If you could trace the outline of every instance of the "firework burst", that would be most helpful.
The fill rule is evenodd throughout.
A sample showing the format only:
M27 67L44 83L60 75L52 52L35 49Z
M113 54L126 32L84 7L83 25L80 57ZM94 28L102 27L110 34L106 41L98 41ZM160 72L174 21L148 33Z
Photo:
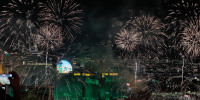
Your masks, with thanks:
M45 51L46 51L46 68L47 70L49 66L47 64L48 59L48 55L49 49L53 51L61 46L63 43L62 44L63 39L60 27L55 26L57 25L50 24L49 25L45 25L41 27L37 30L39 34L36 36L35 41L38 45L40 47ZM46 77L50 74L48 70L45 71Z
M199 3L199 1L195 0L178 0L178 2L174 3L173 2L170 6L169 15L165 18L168 19L174 19L172 20L177 21L181 19L182 19L182 20L190 18L190 17L199 15L200 8Z
M60 47L63 44L62 41L64 39L62 35L61 28L55 25L51 24L49 25L45 25L39 28L37 31L39 33L36 37L35 40L36 42L42 49L47 50L52 49L50 50L55 50L55 49Z
M73 0L48 0L46 5L42 5L46 8L42 11L45 12L41 14L44 14L40 16L45 16L45 18L41 20L50 22L62 27L62 30L67 33L64 34L69 38L67 39L74 39L74 35L73 37L72 32L80 33L80 28L82 20L82 18L78 16L78 15L82 13L82 12L83 11L78 9L79 5Z
M115 42L119 48L123 49L124 50L129 52L133 51L137 44L139 44L139 41L138 34L134 33L134 31L130 31L125 29L123 29L120 31L121 32L117 34Z
M164 40L166 36L163 30L164 29L164 25L161 21L160 19L153 17L155 16L145 15L141 15L135 18L136 19L130 20L128 21L125 27L135 33L138 39L139 43L139 48L141 49L143 49L139 51L145 50L143 51L149 54L155 54L150 51L154 50L159 51L160 48L164 46L165 46ZM161 53L163 52L158 52Z
M183 33L182 31L180 35L181 39L179 45L184 50L186 54L187 55L191 58L195 58L199 56L200 54L200 30L199 32L200 25L200 21L199 19L200 17L196 18L192 18L190 21L183 25L184 28Z
M38 16L42 8L41 5L40 7L41 3L33 0L10 0L10 2L5 6L3 6L3 9L0 14L0 21L1 25L0 26L1 40L4 41L4 46L6 43L10 44L10 47L19 48L24 47L22 46L28 47L32 45L33 45L33 41L31 37L31 36L34 32L35 28L39 23L39 16Z
M163 45L164 41L164 37L163 39L159 36L166 36L164 32L161 30L164 28L164 24L162 23L160 19L154 17L149 15L142 15L138 17L137 17L133 20L129 20L126 27L130 27L132 32L133 31L137 33L135 34L138 34L139 41L142 43L139 43L145 45L145 47L148 47L153 46L154 49L156 45L157 47Z
M176 45L177 45L180 40L179 33L181 33L184 29L184 27L181 27L184 25L185 21L190 21L191 18L195 18L195 16L199 16L200 6L199 7L200 2L197 0L178 0L176 1L172 0L168 0L167 2L169 6L169 11L168 9L169 14L168 15L165 19L168 23L169 24L165 24L169 27L167 28L168 32L166 33L170 33L169 38L169 42L171 46ZM179 47L174 46L175 48L173 49L177 49Z

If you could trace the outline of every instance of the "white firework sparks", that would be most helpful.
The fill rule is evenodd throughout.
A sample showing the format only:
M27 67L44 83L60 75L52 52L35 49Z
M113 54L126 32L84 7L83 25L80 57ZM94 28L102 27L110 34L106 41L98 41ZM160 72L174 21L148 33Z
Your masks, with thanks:
M195 58L199 56L200 54L200 30L199 32L200 25L200 21L199 19L200 17L196 18L198 17L194 18L191 18L191 20L185 24L183 25L184 29L183 33L182 31L180 35L181 39L179 45L181 47L182 47L186 54L187 56L188 54L189 58Z
M127 29L123 29L120 31L121 32L117 34L115 42L119 48L120 48L126 51L130 52L134 50L134 49L137 45L138 43L139 45L139 41L138 34L137 34L132 31L126 30Z
M193 16L199 15L200 7L198 1L199 0L177 0L176 2L178 3L172 4L170 6L169 15L165 18L168 19L172 19L174 21L184 20L189 18Z
M161 21L161 20L153 16L147 15L141 15L141 16L134 18L136 19L130 20L128 21L126 27L130 27L131 31L134 31L137 35L139 39L141 45L143 45L148 48L149 47L151 47L155 49L158 47L160 47L166 44L164 44L164 38L162 37L166 37L166 36L163 30L164 26L164 25Z
M60 27L55 26L57 25L50 24L49 25L45 25L39 28L38 30L39 34L36 36L36 40L35 40L38 45L44 49L45 52L46 50L46 65L45 69L46 67L45 74L45 79L51 74L49 70L48 72L49 66L47 65L48 59L48 55L49 49L54 50L58 48L63 44L62 42L63 38L62 36Z
M52 49L50 50L55 50L55 49L60 47L61 45L62 47L63 42L62 44L63 39L64 39L62 35L61 28L55 25L51 24L49 25L45 25L39 28L37 32L40 33L36 36L35 40L38 45L43 49L47 50Z
M42 11L45 13L41 13L41 16L45 16L45 18L40 20L51 22L49 23L53 23L61 27L62 27L63 31L65 31L64 35L66 35L68 39L74 39L74 36L72 34L73 32L80 33L80 27L82 24L82 18L78 16L82 13L83 10L79 9L78 10L79 4L77 3L73 0L47 0L47 4L46 5L42 5L46 8Z
M31 38L31 36L34 32L36 28L36 27L39 23L38 15L39 15L41 7L40 4L42 3L32 0L10 0L8 4L5 7L4 5L0 14L0 21L1 25L0 26L1 40L4 41L4 45L9 45L9 47L14 47L14 49L20 49L25 46L26 47L28 48L33 45L33 38Z
M117 34L115 42L119 48L131 52L137 47L138 53L139 56L141 54L139 53L144 53L148 55L148 57L155 56L159 56L156 54L162 54L161 48L165 46L165 37L167 37L164 32L164 26L165 26L160 19L153 16L142 14L140 16L136 17L133 19L129 20L125 26L123 28L121 32ZM153 52L156 51L157 53Z

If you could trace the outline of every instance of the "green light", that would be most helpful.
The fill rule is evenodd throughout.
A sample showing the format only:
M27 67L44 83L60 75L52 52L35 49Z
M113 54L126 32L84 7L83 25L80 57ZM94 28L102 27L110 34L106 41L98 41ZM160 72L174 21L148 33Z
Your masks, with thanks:
M90 79L88 78L84 81L87 83L98 85L99 85L99 80L94 79Z

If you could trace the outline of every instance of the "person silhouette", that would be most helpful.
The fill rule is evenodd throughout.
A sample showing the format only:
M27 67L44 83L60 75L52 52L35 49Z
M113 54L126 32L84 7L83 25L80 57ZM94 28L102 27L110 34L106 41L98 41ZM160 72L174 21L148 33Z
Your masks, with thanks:
M20 89L20 78L16 72L9 72L9 74L12 74L12 77L9 78L10 82L10 85L9 85L13 90L13 97L9 96L11 95L6 94L6 90L5 90L2 88L0 88L0 100L21 100Z

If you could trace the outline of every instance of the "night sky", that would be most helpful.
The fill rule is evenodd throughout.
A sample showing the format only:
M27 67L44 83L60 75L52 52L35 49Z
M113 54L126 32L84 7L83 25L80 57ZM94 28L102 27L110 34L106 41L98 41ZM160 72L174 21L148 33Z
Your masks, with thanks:
M80 4L80 8L83 9L83 15L82 13L83 23L82 30L81 34L79 34L76 41L83 41L90 46L94 46L100 42L107 41L110 35L110 37L114 34L120 29L123 24L113 27L114 24L119 23L124 23L128 20L131 15L137 15L139 11L143 10L149 13L156 13L157 15L161 15L157 13L162 13L163 5L164 0L76 0L76 2ZM2 6L6 4L9 1L5 0L1 0L3 1L0 1L0 11ZM134 13L130 14L130 10L134 11L132 12Z
M81 37L84 36L84 41L91 46L91 45L94 46L94 45L99 43L100 42L107 41L109 37L113 36L127 20L129 19L130 15L137 15L141 10L143 10L149 13L154 13L160 16L164 7L162 7L163 3L162 0L115 0L78 0L80 1L76 1L81 4L82 9L84 10L83 19L82 33ZM113 25L117 23L121 23L121 24L115 27ZM132 10L133 13L131 14L129 10Z
M140 14L141 11L147 14L151 14L154 15L159 18L163 19L166 17L168 9L167 7L166 0L74 0L79 4L80 4L79 8L83 10L83 13L81 15L83 22L81 28L81 33L77 35L77 36L74 43L81 43L91 49L92 47L98 50L98 44L103 42L106 43L111 40L111 42L114 38L114 37L119 31L122 27L130 18L130 17L134 17ZM8 2L7 0L3 0L1 1L0 2L0 8ZM65 41L65 46L63 47L67 48L71 43L67 41Z

